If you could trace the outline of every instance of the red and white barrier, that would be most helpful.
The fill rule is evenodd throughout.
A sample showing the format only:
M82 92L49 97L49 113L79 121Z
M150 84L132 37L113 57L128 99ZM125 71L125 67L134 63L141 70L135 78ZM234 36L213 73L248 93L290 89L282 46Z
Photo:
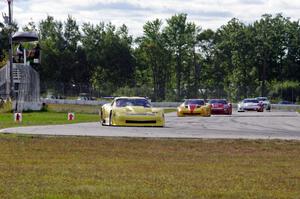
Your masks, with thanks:
M75 113L68 113L68 120L70 121L75 120Z
M22 113L15 113L14 116L14 121L17 122L22 122Z

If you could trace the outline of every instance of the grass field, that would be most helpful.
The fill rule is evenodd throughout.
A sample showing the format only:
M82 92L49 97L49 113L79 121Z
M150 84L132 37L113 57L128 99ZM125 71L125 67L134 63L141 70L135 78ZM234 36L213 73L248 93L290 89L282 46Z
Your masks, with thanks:
M57 199L72 198L78 199L101 198L224 198L233 199L247 198L251 199L256 198L268 199L283 198L300 198L300 143L295 141L275 141L213 140L166 140L144 139L121 139L78 137L47 137L7 135L0 135L0 198L10 198L14 199L29 198Z
M72 123L87 122L94 122L99 121L99 116L96 114L87 114L81 113L75 114L75 120L71 121L67 121L67 113L49 112L33 112L29 113L23 113L22 118L23 116L23 122L19 123L14 122L13 115L12 113L1 113L0 116L0 129L11 127L23 126L42 125L66 124Z

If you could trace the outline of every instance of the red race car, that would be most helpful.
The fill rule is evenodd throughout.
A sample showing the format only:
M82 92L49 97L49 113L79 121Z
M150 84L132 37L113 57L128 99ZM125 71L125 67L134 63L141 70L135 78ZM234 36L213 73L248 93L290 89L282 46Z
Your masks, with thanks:
M211 104L211 114L222 114L231 115L232 113L232 104L227 102L227 100L223 99L212 99L207 103Z

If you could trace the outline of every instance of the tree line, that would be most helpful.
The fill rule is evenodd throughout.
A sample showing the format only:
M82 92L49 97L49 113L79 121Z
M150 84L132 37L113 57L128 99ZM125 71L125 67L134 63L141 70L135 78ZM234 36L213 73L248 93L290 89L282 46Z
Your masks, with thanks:
M235 101L246 97L265 96L293 101L299 100L300 92L300 26L299 21L294 21L280 14L274 15L266 14L251 24L245 24L235 17L216 30L204 29L187 19L187 14L181 13L173 16L165 21L158 19L146 22L143 27L143 35L134 39L128 32L126 24L118 27L110 23L101 22L97 24L85 23L80 26L73 17L69 16L66 21L59 21L50 16L43 20L37 25L32 21L22 28L27 31L38 31L40 38L40 44L42 51L42 64L35 69L40 73L41 82L48 83L48 88L54 88L58 81L66 91L79 85L101 91L101 95L144 95L150 97L153 101L176 100L199 97L204 98L223 97ZM0 61L6 59L8 46L7 29L5 25L0 23ZM15 23L14 30L19 29Z

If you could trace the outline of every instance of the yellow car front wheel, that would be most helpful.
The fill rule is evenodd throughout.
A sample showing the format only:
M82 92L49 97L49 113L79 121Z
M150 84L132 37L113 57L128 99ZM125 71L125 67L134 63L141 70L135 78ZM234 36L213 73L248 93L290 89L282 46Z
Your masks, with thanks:
M100 123L104 126L105 125L105 121L103 117L103 110L101 109L99 114L100 116Z
M178 111L177 112L177 116L179 117L183 117L184 115Z
M112 117L112 112L111 110L109 117L108 125L111 126L112 126L112 122L113 116Z

